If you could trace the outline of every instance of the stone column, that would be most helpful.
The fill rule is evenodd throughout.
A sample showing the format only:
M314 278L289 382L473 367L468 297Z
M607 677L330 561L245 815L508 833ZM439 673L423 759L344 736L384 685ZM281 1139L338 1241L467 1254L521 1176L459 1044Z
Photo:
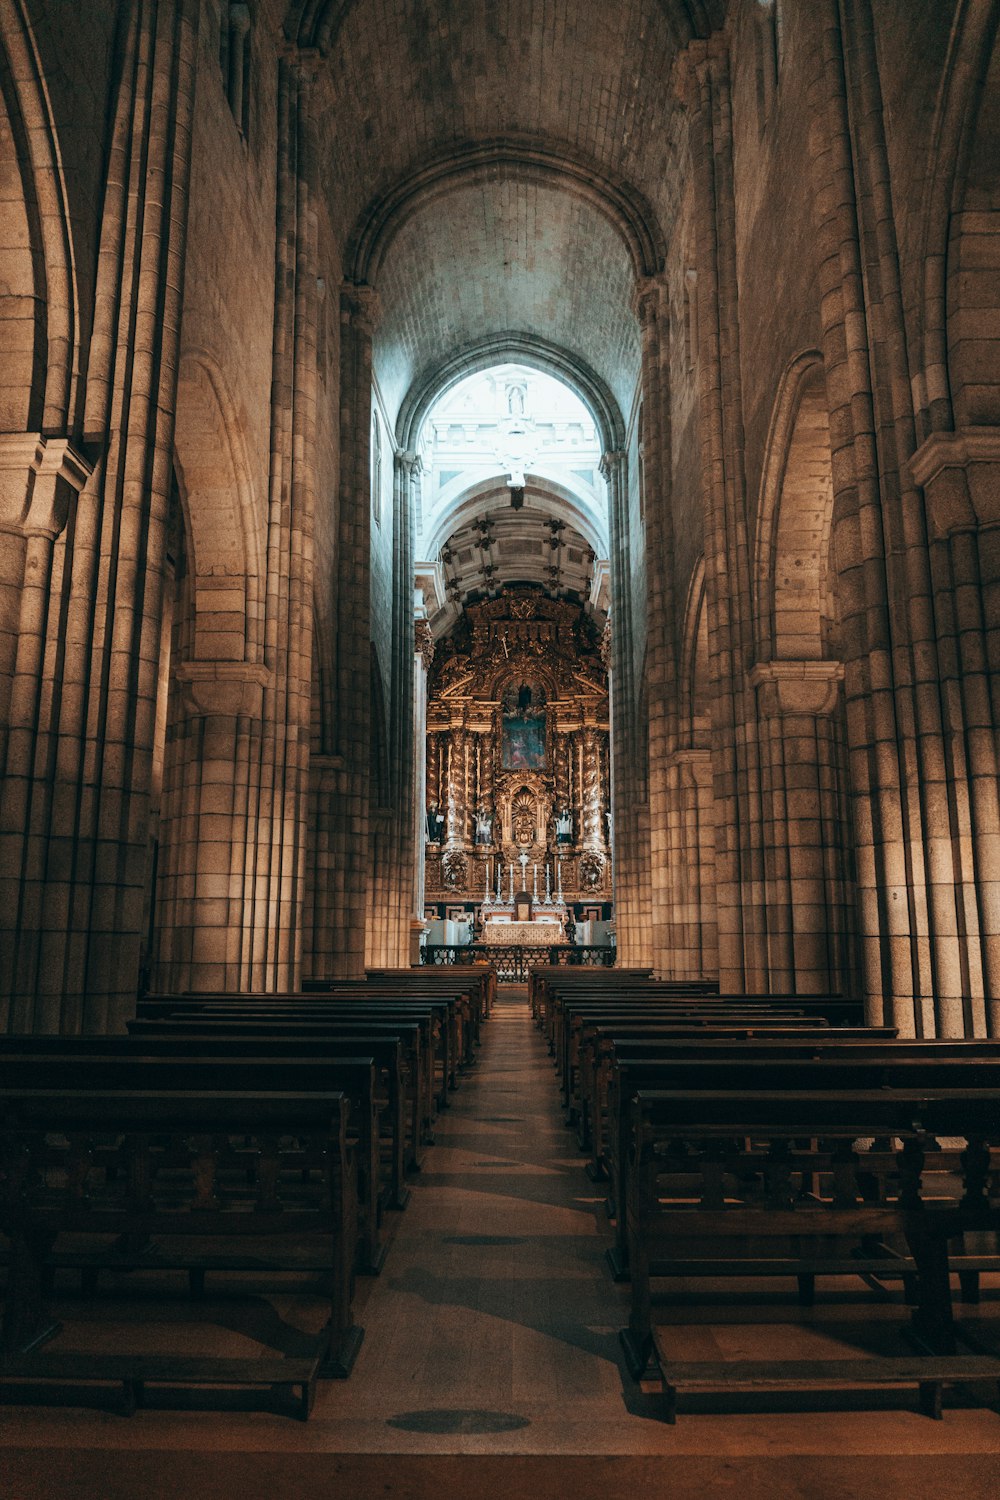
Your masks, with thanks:
M158 903L155 984L170 987L281 989L299 984L304 929L323 930L313 863L307 911L307 850L311 801L316 821L316 786L310 786L316 382L316 160L312 97L312 59L291 54L278 62L276 222L266 568L262 660L220 660L207 655L214 636L194 629L193 658L177 662L174 676L184 689L176 696L168 746L161 845L162 887ZM221 833L225 802L230 820L226 868ZM204 853L212 869L203 868L191 841L215 846ZM201 816L211 817L210 836L197 833ZM198 609L211 592L195 590ZM223 907L228 934L220 932Z
M387 693L388 775L388 804L383 825L372 838L371 876L366 949L370 966L400 965L409 962L410 914L413 904L414 863L413 824L413 662L414 654L412 526L421 461L416 453L399 450L394 454L393 553L391 652Z
M30 868L40 869L43 850L29 851L32 834L28 823L43 686L43 663L48 632L55 542L62 533L74 499L90 474L90 467L66 439L45 438L40 434L0 434L0 774L0 846L3 862L0 868L0 910L8 919L0 927L20 921L39 923L44 897L44 879L29 877ZM14 944L4 942L0 965L0 1029L30 1029L34 1018L33 1007L24 1004L8 1012L10 997L30 984L30 975L19 977L13 970Z
M708 748L688 748L675 751L666 760L665 775L668 816L667 845L671 852L668 889L671 917L671 942L667 975L674 978L708 976L718 972L718 948L715 882L715 848L716 840L712 756Z
M642 338L642 450L640 454L644 484L647 589L647 669L649 700L648 748L650 884L653 962L659 972L669 974L673 970L674 918L669 895L672 871L678 852L668 844L672 824L666 761L678 744L678 708L673 559L672 453L670 406L670 333L668 291L663 277L649 277L638 283L632 300Z
M372 388L372 338L378 303L373 289L346 283L341 292L341 400L339 512L334 655L337 665L333 736L340 766L330 810L333 833L330 855L333 896L330 905L332 973L347 976L360 975L364 971L370 838L371 647L370 614L370 444Z
M705 518L706 606L708 621L713 763L717 809L715 878L718 907L719 979L723 991L761 990L767 987L766 952L763 940L763 861L760 841L759 768L754 695L746 677L754 651L744 452L742 380L733 173L732 100L727 36L718 32L706 40L690 43L678 62L678 83L690 113L690 139L695 192L702 467Z
M87 369L82 435L95 464L71 506L71 522L57 544L47 612L33 763L23 785L21 829L0 853L0 866L40 899L3 904L0 919L1 989L13 998L11 1014L18 1029L73 1032L117 1031L135 1008L148 869L148 836L179 340L199 7L196 0L162 0L155 6L128 8L112 93L93 325ZM37 658L40 641L26 624L25 657ZM29 588L26 607L37 612L41 592ZM30 547L33 569L40 559L41 542Z
M163 867L159 884L160 924L155 986L169 990L200 989L221 992L244 985L248 949L252 948L254 920L265 926L266 913L256 912L246 893L252 881L254 789L251 772L258 760L262 733L262 699L270 675L265 667L244 662L181 662L176 668L180 701L172 732L170 772L173 783L166 799L168 811L163 823ZM277 926L278 912L269 913Z
M756 665L750 677L757 690L762 739L763 821L769 985L777 993L850 993L853 968L851 943L853 883L845 862L847 811L841 785L840 699L843 668L839 662L781 660Z
M433 660L434 642L430 627L425 615L422 597L418 594L420 617L416 619L413 671L414 692L413 697L414 773L413 818L415 863L411 925L410 961L417 962L419 955L414 949L419 947L419 935L424 929L426 826L428 756L426 720L427 710L427 677Z
M635 778L639 757L638 728L638 697L635 675L632 615L630 547L627 524L627 454L620 451L604 453L600 469L607 483L611 540L611 576L613 607L609 685L612 732L614 820L616 835L616 856L614 864L614 895L618 958L623 964L636 965L650 962L650 941L648 911L644 910L642 828Z
M965 461L943 461L936 432L919 447L913 398L927 402L919 420L941 430L954 420L934 328L924 330L931 367L912 369L872 7L867 0L820 0L808 10L806 41L813 58L810 151L834 485L834 548L839 570L857 882L861 976L869 1018L895 1023L904 1034L958 1036L996 1025L996 918L989 899L996 877L996 707L987 707L987 642L991 540L985 549L986 577L981 580L973 537L980 523L961 520L952 508L963 487L951 481ZM921 309L933 324L939 310L931 299ZM933 257L927 258L928 278L939 274ZM969 671L969 698L962 704L966 667Z
M963 836L954 847L956 897L961 920L961 976L969 1014L953 1016L955 1029L962 1023L969 1034L1000 1036L1000 696L997 690L1000 643L1000 428L966 427L953 432L933 432L910 459L912 477L924 490L929 524L944 706L954 787L954 807Z

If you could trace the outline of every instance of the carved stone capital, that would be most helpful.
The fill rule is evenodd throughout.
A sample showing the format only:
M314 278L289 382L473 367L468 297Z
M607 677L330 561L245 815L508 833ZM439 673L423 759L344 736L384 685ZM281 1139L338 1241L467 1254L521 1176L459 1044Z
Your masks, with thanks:
M183 707L189 717L227 716L261 717L264 689L271 683L272 673L262 664L239 662L219 662L195 660L177 663L176 676L183 685Z
M421 474L422 466L422 460L419 454L412 450L396 449L394 455L395 468L410 481Z
M932 433L909 459L909 466L914 481L924 489L931 532L934 539L940 540L957 531L990 527L1000 524L1000 427L969 427L955 431Z
M706 38L695 38L676 54L671 81L671 89L685 107L694 109L700 106L700 85L706 75L719 76L728 67L729 39L725 29L715 31Z
M620 476L626 462L627 456L625 450L607 450L602 454L600 462L600 471L605 480L610 484Z
M665 757L665 764L668 769L685 767L698 768L711 767L711 751L707 748L688 747L674 751Z
M422 658L425 670L429 671L433 661L435 646L433 635L429 622L423 618L415 622L415 651Z
M666 277L662 274L640 277L634 285L631 298L631 309L640 327L644 329L655 324L661 313L661 308L666 305L667 286Z
M344 282L341 289L341 321L348 324L371 337L378 322L381 310L379 297L375 288L366 284Z
M750 673L751 684L757 689L759 710L766 716L803 715L824 716L834 712L838 698L839 686L844 674L843 664L838 661L778 661L755 664Z
M65 526L73 493L81 490L92 470L91 464L77 452L68 439L46 437L38 433L0 434L0 530L26 536L41 535L54 540Z

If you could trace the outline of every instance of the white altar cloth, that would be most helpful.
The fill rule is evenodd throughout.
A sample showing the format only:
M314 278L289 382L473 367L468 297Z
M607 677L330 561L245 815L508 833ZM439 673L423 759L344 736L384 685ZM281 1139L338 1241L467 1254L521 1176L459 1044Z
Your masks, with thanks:
M513 944L529 946L539 946L562 942L562 924L557 918L548 917L526 922L514 922L489 918L484 924L482 941L488 944Z

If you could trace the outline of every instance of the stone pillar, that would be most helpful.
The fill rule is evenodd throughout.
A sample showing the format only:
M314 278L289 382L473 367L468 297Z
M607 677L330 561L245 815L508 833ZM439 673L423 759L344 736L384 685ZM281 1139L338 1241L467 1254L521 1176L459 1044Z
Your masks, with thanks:
M650 941L647 890L643 880L644 868L648 875L648 859L644 859L643 841L649 836L641 817L641 792L635 780L640 759L638 724L638 694L635 675L632 615L630 544L627 522L627 454L618 451L605 453L600 466L608 487L611 546L611 573L613 612L609 682L612 734L614 822L616 837L614 872L615 919L618 957L623 964L638 965L650 962Z
M394 454L393 555L391 653L387 694L388 774L388 808L383 811L383 826L373 835L366 943L367 960L370 966L406 965L410 956L410 914L413 904L414 865L413 818L413 664L414 652L412 527L421 462L416 453L399 450Z
M677 825L677 808L670 803L672 781L668 773L669 759L678 746L678 678L676 654L677 625L673 581L673 520L670 385L670 334L668 290L663 277L654 277L638 282L633 301L642 339L642 451L645 503L646 567L648 594L647 633L647 673L649 689L648 749L650 878L653 963L659 973L672 974L675 967L674 950L679 936L673 931L680 917L671 903L672 874L681 852L670 844L670 830Z
M956 431L932 433L910 459L911 474L924 491L928 515L941 663L942 690L954 787L954 806L963 837L956 841L954 878L962 931L961 971L969 1012L961 1018L970 1034L1000 1036L1000 706L997 689L1000 654L1000 428L968 427Z
M762 801L769 987L777 993L850 993L853 969L851 943L853 884L845 862L847 812L841 786L840 700L843 669L839 662L781 660L756 665L750 677L757 690L762 750Z
M303 929L323 930L325 913L317 899L315 856L310 872L311 896L307 909L307 856L311 803L316 822L316 785L310 785L316 381L316 156L312 98L312 60L292 54L278 62L276 222L266 566L262 660L218 660L207 655L215 635L194 629L191 659L178 661L173 675L183 690L175 696L166 760L154 984L165 987L294 989L301 976ZM212 591L195 589L196 608L203 608ZM224 818L229 817L228 850L222 849Z
M245 663L181 662L175 671L180 686L179 712L171 732L170 785L162 828L163 864L159 886L160 925L155 987L168 990L201 989L220 992L240 987L246 980L255 922L263 929L269 919L278 926L278 911L256 911L248 896L253 888L253 768L258 762L262 732L262 701L269 674L263 666Z
M39 923L44 899L44 879L30 877L31 867L40 872L43 850L28 850L32 835L28 820L43 687L43 663L48 632L55 542L62 533L74 499L90 474L90 467L66 439L45 438L40 434L0 434L0 773L0 847L2 854L0 881L0 929L21 920ZM14 943L3 941L0 959L0 1029L31 1029L35 1017L33 1007L24 1003L31 981L30 973L20 976L13 969ZM22 994L21 1006L8 1012L8 1003L19 988Z
M414 930L418 933L424 931L425 863L427 828L426 815L428 796L427 694L427 677L433 660L434 642L430 627L425 615L422 597L418 595L420 615L416 621L413 672L414 793L413 797L415 866L413 892L412 923L419 924ZM416 961L411 938L411 962Z
M93 326L87 367L82 436L95 465L70 505L71 521L57 543L45 614L45 647L28 624L18 696L31 697L27 681L40 657L42 682L34 714L35 749L23 768L20 827L1 830L0 870L20 884L21 898L0 909L0 991L12 997L10 1016L17 1028L75 1033L118 1030L135 1008L148 871L148 837L180 324L199 7L197 0L162 0L155 6L128 8L112 92ZM39 536L26 549L33 573L44 563L49 542ZM24 605L41 629L41 584L28 590ZM73 490L84 470L67 450L67 478Z
M718 973L718 942L716 920L715 865L716 840L712 756L707 747L676 750L666 761L667 847L671 850L668 889L671 918L671 934L666 973L671 978L710 976Z
M989 899L995 890L997 709L988 703L989 557L994 553L996 470L983 466L987 526L961 518L964 458L943 458L937 431L918 448L913 398L927 402L919 420L941 430L955 420L934 327L923 329L932 365L912 370L873 16L869 0L820 0L809 9L805 39L812 59L810 158L834 485L834 549L839 570L849 754L853 799L862 985L869 1019L894 1023L904 1034L959 1036L997 1026L996 918ZM939 311L931 298L922 309L933 325ZM992 538L977 558L976 533ZM939 273L933 256L927 262L929 281Z
M746 679L753 652L752 608L746 498L733 171L732 108L727 37L718 33L689 45L678 61L678 86L690 113L690 141L695 190L695 225L698 278L699 380L712 733L716 810L715 878L718 907L719 980L724 992L767 988L766 955L762 941L763 863L760 844L759 775L754 694Z
M330 852L331 899L329 903L331 973L355 977L364 971L370 838L371 645L370 616L370 446L372 386L372 337L378 302L373 289L346 283L341 292L341 396L339 509L334 656L337 664L333 738L339 763L330 809L332 840Z

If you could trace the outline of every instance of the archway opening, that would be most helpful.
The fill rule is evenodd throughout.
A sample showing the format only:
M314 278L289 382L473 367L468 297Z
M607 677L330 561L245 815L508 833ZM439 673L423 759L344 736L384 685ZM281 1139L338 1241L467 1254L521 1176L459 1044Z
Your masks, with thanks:
M611 754L605 635L609 615L608 512L600 429L595 416L570 385L531 365L507 362L465 375L447 385L428 408L416 445L421 470L415 521L417 608L426 637L434 645L421 698L417 847L418 905L428 950L468 945L613 949Z

